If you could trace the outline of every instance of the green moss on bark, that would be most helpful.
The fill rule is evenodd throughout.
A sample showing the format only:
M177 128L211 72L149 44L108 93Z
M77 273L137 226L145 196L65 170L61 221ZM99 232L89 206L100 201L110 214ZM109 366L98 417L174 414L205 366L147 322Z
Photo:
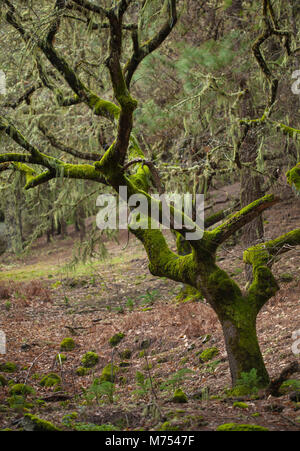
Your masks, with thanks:
M300 164L299 162L296 166L289 171L288 171L286 175L287 177L288 183L292 185L299 191L300 191Z

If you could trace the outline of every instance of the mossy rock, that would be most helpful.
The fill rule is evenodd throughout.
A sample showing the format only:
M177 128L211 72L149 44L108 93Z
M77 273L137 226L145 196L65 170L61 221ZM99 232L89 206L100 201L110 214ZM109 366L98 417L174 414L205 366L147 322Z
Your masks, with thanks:
M10 389L10 395L23 395L23 396L36 393L35 392L35 391L31 386L23 384L14 384Z
M109 344L113 347L117 346L121 341L124 337L126 335L122 333L118 333L114 335L109 339Z
M187 403L188 401L188 399L185 393L180 389L176 389L173 395L172 402L177 403Z
M81 362L82 366L85 368L91 368L95 366L99 361L99 355L94 352L88 352L82 357Z
M247 404L243 402L234 402L233 405L234 408L247 409L249 408L248 404Z
M165 421L159 428L158 431L179 431L181 430L180 426L173 423L169 421Z
M47 375L43 376L41 380L40 381L40 385L44 387L47 387L60 386L61 382L61 377L55 373L50 373Z
M69 337L70 338L67 338L63 339L60 345L60 350L66 352L74 350L74 349L76 345L74 339Z
M2 375L0 375L0 387L2 386L6 386L8 383L7 379Z
M10 373L14 373L15 372L18 370L18 366L15 363L11 362L5 362L7 363L0 364L0 372Z
M249 389L249 387L238 385L233 388L234 389L227 390L227 396L232 397L237 397L246 396L251 394L251 389Z
M77 376L83 377L84 376L88 375L90 373L90 369L88 368L80 367L76 369L76 372Z
M268 429L260 426L255 425L243 424L232 423L229 423L221 425L215 430L218 431L237 431L235 432L244 431L252 431L256 432L257 431L268 431Z
M202 362L207 362L211 360L219 354L219 350L215 347L212 347L205 350L201 353L199 357Z
M33 404L29 403L27 403L25 398L22 393L22 395L13 394L11 397L7 398L7 402L10 408L19 411L24 411L24 409L30 409L34 407Z
M299 392L300 394L300 380L295 379L291 379L284 382L283 383L280 388L279 391L281 394L285 394L293 392Z
M84 432L95 432L114 431L118 431L119 429L114 425L110 424L106 424L98 425L91 423L82 423L78 422L73 424L72 427L75 431Z
M23 419L22 421L23 427L25 431L30 431L51 432L57 432L61 430L51 423L51 422L43 420L36 416L31 414L25 414Z
M108 364L103 368L100 379L101 382L112 382L112 384L115 380L116 375L119 369L119 367L115 366L113 366L113 369L111 364Z

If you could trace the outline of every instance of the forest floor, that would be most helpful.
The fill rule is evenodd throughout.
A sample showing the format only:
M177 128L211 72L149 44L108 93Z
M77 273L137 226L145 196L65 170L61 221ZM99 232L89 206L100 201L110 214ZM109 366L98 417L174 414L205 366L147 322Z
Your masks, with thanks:
M29 254L20 258L4 254L0 261L0 327L7 335L7 355L0 355L0 365L9 361L18 365L14 373L0 372L10 384L0 388L0 428L22 429L24 412L32 413L64 430L92 430L96 425L117 430L168 430L213 431L220 425L227 423L255 424L273 431L300 430L300 404L291 401L289 393L277 398L265 396L264 392L237 398L230 394L230 373L221 328L214 313L204 300L181 303L176 297L183 286L170 280L154 278L149 272L146 255L139 243L132 236L125 250L127 234L120 236L119 243L107 242L108 258L85 266L81 265L73 272L65 266L71 257L74 233L63 240L58 238L46 245L44 236L37 242ZM292 353L293 334L300 329L300 250L295 249L284 255L274 266L274 273L281 286L281 290L260 313L257 326L259 340L267 368L272 379L277 377L286 366L300 357ZM272 238L299 226L300 201L293 198L265 213L264 218L267 238ZM228 271L241 286L245 286L241 247L231 242L220 250L218 259L221 267ZM118 367L114 385L107 384L100 389L92 385L94 379L99 378L104 367L111 363ZM75 371L81 366L81 358L88 350L99 354L99 362L84 376L78 376ZM60 344L65 337L71 337L75 342L75 350L64 352L67 361L60 362L56 357L60 352ZM55 372L61 379L59 386L44 388L40 383L42 376ZM33 388L34 392L21 396L10 394L11 385L24 382ZM177 404L172 401L174 390L180 387L188 397L188 403ZM219 351L212 360L204 363L199 358L201 351L214 347ZM117 333L125 335L116 347L112 348L108 340ZM246 405L235 405L235 401L243 401ZM300 379L299 372L292 379Z

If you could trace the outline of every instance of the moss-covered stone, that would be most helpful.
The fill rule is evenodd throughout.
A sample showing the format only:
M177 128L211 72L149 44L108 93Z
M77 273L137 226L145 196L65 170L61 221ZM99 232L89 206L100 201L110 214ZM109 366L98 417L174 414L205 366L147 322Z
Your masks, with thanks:
M14 384L10 389L10 395L22 395L24 396L30 394L34 394L35 392L35 391L31 386L23 384Z
M209 348L202 352L199 357L200 357L200 360L204 362L207 362L211 360L216 356L219 354L219 350L215 347L211 347L213 348Z
M177 403L187 403L188 401L188 399L185 393L180 389L176 389L173 395L172 402Z
M51 422L43 420L36 416L31 414L25 414L22 422L25 431L31 431L52 432L56 432L61 430L51 423Z
M82 357L81 362L82 366L86 368L91 368L95 366L99 361L99 357L97 353L93 352L88 352Z
M29 409L33 408L33 404L27 402L25 397L23 394L19 395L17 394L13 394L13 395L7 398L7 402L10 408L20 412L24 412L25 409Z
M90 369L88 368L80 367L76 369L76 374L81 377L88 375L90 373Z
M75 342L73 338L67 338L63 339L60 345L60 350L66 352L74 350L75 346L76 346Z
M227 391L227 395L230 397L237 397L246 396L251 394L251 389L249 389L249 387L241 385L238 385L234 387L234 388Z
M15 363L11 362L5 362L7 363L0 364L0 372L11 373L13 373L17 371L18 369L17 365Z
M109 382L113 382L115 381L116 373L117 373L119 369L117 366L113 366L113 369L111 364L108 364L103 368L100 379L101 382L105 382L105 381Z
M260 426L255 425L243 424L232 423L228 423L226 424L221 425L215 430L220 431L235 431L239 432L240 431L268 431L268 429Z
M55 373L49 373L49 374L44 376L40 381L40 385L44 387L47 387L60 386L61 382L61 377Z
M158 431L179 431L181 430L180 426L173 423L169 421L165 421L159 428Z
M125 336L122 332L118 333L112 336L109 340L109 344L113 347L117 346L121 341L124 337Z
M233 405L234 408L247 409L249 408L248 404L247 404L243 402L234 402Z

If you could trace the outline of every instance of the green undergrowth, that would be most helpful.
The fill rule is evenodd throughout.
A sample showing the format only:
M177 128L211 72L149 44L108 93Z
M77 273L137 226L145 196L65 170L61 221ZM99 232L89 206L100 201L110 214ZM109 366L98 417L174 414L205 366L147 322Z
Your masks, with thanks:
M248 424L226 423L228 424L220 425L217 429L217 431L223 432L227 431L234 432L243 432L241 431L249 432L253 431L254 432L264 431L268 431L268 429L260 426Z

